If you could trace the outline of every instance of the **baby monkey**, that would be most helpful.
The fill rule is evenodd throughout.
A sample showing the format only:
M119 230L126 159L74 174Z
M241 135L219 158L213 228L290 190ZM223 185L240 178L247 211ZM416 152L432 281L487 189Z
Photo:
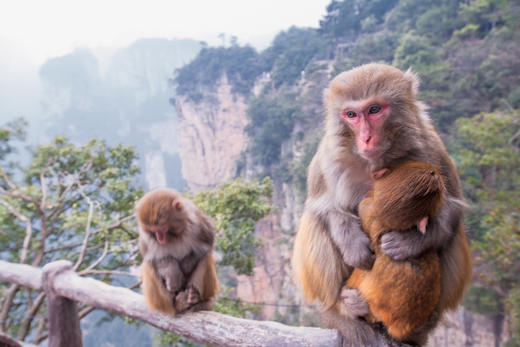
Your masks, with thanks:
M383 323L392 337L401 340L424 344L428 332L418 332L420 327L427 321L439 302L441 286L439 256L435 250L430 250L414 258L403 261L395 261L381 251L380 238L385 232L400 230L405 231L417 226L418 232L425 233L429 218L437 216L445 196L445 186L443 178L435 167L423 162L407 161L390 170L382 170L374 174L375 181L373 189L359 205L359 212L363 229L368 233L375 251L376 258L372 270L355 269L345 285L351 288L357 288L368 303L371 314L366 318L370 321Z
M218 283L212 251L215 237L215 233L212 220L199 209L192 201L173 190L167 189L160 189L148 193L137 203L136 208L139 226L139 248L144 260L141 268L143 293L148 304L151 308L168 313L179 313L187 311L209 310L213 305Z

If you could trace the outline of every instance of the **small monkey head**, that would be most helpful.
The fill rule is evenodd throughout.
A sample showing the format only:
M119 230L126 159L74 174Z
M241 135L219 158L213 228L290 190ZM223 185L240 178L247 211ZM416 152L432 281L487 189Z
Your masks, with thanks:
M185 208L185 203L183 197L173 190L165 189L160 189L148 193L137 203L136 208L137 215L141 231L150 235L160 244L164 244L173 240L184 232L188 221L188 217Z
M418 118L421 107L416 98L419 83L417 77L410 71L404 72L390 65L372 63L358 67L340 74L332 80L329 87L325 92L325 103L328 109L327 124L327 135L335 134L347 139L349 143L343 142L343 145L350 146L354 152L370 162L378 162L381 158L394 159L404 155L412 144L413 140L419 136L417 126Z
M436 168L429 164L422 162L407 161L384 173L374 182L374 192L373 196L374 210L378 218L385 227L392 230L405 230L411 228L416 225L426 217L434 217L439 213L440 207L444 199L445 189L444 179Z

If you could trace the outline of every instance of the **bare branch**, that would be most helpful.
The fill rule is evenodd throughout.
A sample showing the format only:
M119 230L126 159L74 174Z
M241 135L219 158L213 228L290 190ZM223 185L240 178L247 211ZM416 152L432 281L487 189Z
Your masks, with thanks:
M23 200L34 204L39 207L39 205L36 200L21 191L17 185L12 182L9 178L5 173L6 172L1 172L0 175L9 187L14 193L6 191L6 190L0 187L0 194L11 197L19 198Z
M104 245L104 250L101 256L92 264L86 269L79 274L82 274L87 273L93 269L102 262L102 261L106 256L108 253L108 241L106 238Z
M80 320L96 309L96 307L90 306L86 306L80 311L78 315Z
M9 313L13 304L14 297L20 288L20 285L16 284L18 281L11 281L16 283L11 285L5 294L0 313L0 331L7 331L9 327L8 321L7 321ZM2 273L0 275L3 275L3 271ZM41 274L40 279L41 281Z
M99 228L93 231L92 234L96 234L104 231L108 231L113 230L119 228L123 230L127 229L123 228L123 224L135 218L135 213L131 215L127 216L120 219L114 223L104 228Z
M43 211L45 210L45 206L47 197L47 188L45 178L43 170L40 174L40 182L42 193L42 195L40 203L40 210Z
M78 181L78 185L80 193L87 202L89 206L89 210L87 220L85 231L85 235L82 246L79 258L74 266L74 270L77 270L82 263L84 259L88 244L90 233L91 226L94 210L94 206L95 202L90 199L87 195L85 195L81 186Z
M50 249L45 251L45 254L48 254L64 250L75 248L80 246L84 243L76 243L74 244L66 245Z
M47 319L45 316L41 315L39 315L37 328L35 337L33 341L33 342L38 344L43 341L46 337L46 335L42 340L42 336L44 331L46 327L46 323Z
M30 328L33 320L36 316L44 302L46 296L45 292L41 292L38 296L33 304L25 316L19 331L18 332L18 340L24 340L30 332Z
M119 275L135 277L139 277L140 276L129 272L120 271L112 270L85 270L81 272L78 274L83 275L89 275L93 274L106 275Z

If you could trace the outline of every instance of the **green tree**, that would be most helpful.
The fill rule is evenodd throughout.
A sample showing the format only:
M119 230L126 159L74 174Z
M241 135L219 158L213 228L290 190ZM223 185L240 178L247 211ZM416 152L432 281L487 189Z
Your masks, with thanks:
M262 182L249 182L239 179L225 183L218 188L201 192L193 197L196 204L205 212L214 218L217 232L216 249L221 255L220 265L224 266L231 265L237 273L250 275L254 266L255 248L260 245L255 241L254 232L254 227L257 221L269 214L273 210L269 202L272 195L272 185L269 178L265 178Z
M112 276L135 262L135 225L132 214L135 202L143 191L138 187L136 157L132 148L123 146L107 146L103 141L93 140L85 145L75 145L63 137L57 137L51 144L38 146L30 155L30 162L23 166L11 159L14 147L13 140L23 139L24 124L16 123L0 129L0 242L2 259L39 267L58 259L69 259L74 265L74 269L83 275L91 275L105 281L111 281ZM2 299L0 317L2 330L23 340L30 336L38 343L44 339L46 334L45 294L15 285L3 283L0 287ZM81 309L83 316L91 310Z
M203 48L195 59L181 68L176 70L176 76L169 81L176 86L176 94L182 96L186 96L196 102L200 101L204 91L213 89L220 80L224 73L232 87L232 91L247 96L250 92L257 77L264 71L264 67L256 50L249 46L238 46L235 41L231 47L209 47Z
M470 211L467 222L473 234L472 247L475 255L477 280L492 290L499 297L502 304L508 300L511 294L516 293L520 287L520 279L518 275L520 270L520 121L518 110L507 113L499 113L481 114L472 118L462 118L457 121L458 131L461 143L456 155L464 185L465 195L473 206L478 207ZM513 310L518 310L518 294L514 294L512 298L515 304L511 306ZM519 312L513 311L513 316L518 318ZM520 329L515 332L519 337Z
M266 168L280 159L281 149L282 142L290 137L294 125L295 119L300 110L297 99L296 94L286 88L275 93L268 91L250 100L247 112L250 122L246 128L247 132L251 138L250 148L249 149L255 158Z
M325 43L316 29L291 27L289 30L280 32L275 38L272 45L261 54L261 58L264 65L271 70L271 77L275 87L279 87L285 84L293 84L299 80L306 66L313 60L325 57Z

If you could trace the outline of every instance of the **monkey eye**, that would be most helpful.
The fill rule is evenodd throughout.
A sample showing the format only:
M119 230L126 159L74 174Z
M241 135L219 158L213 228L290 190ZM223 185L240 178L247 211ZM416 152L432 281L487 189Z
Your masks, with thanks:
M348 117L346 118L352 118L350 119L357 117L357 116L356 112L352 111L344 111L344 116Z
M368 114L376 114L380 112L381 110L381 106L379 105L373 105L369 107Z

